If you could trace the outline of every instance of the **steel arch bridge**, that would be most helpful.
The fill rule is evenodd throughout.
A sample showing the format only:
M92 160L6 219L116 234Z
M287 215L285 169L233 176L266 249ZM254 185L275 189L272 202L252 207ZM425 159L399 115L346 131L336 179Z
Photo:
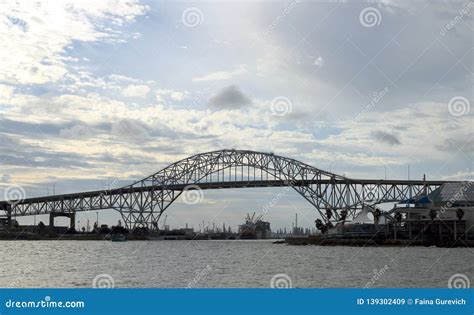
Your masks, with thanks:
M121 188L16 200L0 201L0 208L10 217L16 217L47 214L54 215L108 209L115 209L120 213L127 228L145 227L156 230L161 215L183 192L199 189L211 189L290 186L316 209L322 219L327 223L341 220L341 216L345 216L350 221L364 205L388 202L400 202L416 196L429 193L446 181L352 179L325 171L293 159L269 153L233 149L202 153L177 161L156 173L132 184Z

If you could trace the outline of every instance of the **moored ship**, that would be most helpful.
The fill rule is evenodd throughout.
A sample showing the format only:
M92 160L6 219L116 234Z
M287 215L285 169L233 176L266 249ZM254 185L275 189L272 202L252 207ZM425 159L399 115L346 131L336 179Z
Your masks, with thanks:
M263 215L256 217L254 212L251 217L248 213L245 219L245 223L239 226L239 239L267 239L271 237L270 223L262 220Z

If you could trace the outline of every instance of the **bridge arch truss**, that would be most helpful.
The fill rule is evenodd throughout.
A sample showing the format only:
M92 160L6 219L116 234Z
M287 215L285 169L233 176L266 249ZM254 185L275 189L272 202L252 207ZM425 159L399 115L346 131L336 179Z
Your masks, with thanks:
M441 181L387 180L352 179L319 169L302 162L270 153L241 150L222 150L198 154L173 163L160 171L130 185L116 189L69 194L0 202L0 209L14 216L21 216L47 214L58 212L63 213L109 209L115 209L120 213L127 228L146 227L150 229L156 229L161 216L176 199L187 189L211 189L290 186L313 206L324 222L341 220L343 210L350 221L366 203L371 205L388 202L400 202L422 194L427 194L445 182Z

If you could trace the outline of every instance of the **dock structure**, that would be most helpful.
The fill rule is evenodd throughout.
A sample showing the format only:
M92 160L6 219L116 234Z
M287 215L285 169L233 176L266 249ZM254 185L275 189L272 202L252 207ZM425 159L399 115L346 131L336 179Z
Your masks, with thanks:
M342 221L322 231L320 238L331 239L387 241L407 241L425 244L435 244L442 245L457 244L467 241L474 241L474 184L471 180L466 182L446 183L430 193L421 194L396 204L391 210L383 212L376 205L366 204L361 212L350 222Z

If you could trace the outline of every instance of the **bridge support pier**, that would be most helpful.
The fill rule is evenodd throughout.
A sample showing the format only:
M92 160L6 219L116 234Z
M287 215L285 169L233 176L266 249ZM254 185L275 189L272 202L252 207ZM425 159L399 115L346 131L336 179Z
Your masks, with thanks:
M158 229L158 222L161 215L159 211L141 210L122 210L120 212L124 223L126 228L132 231L137 228L145 228L149 230L149 231L153 231Z
M12 213L11 206L10 208L6 210L7 216L7 226L9 230L12 226Z
M5 223L6 228L10 229L12 225L12 208L10 204L8 204L0 206L0 212L1 210L4 214L0 216L0 218L3 218Z
M54 227L54 219L57 217L66 217L70 218L70 229L75 229L75 212L66 213L58 212L52 212L51 214L50 212L49 223L49 228L52 230Z
M143 193L143 198L138 199L139 202L132 207L128 208L116 208L120 213L126 228L132 231L137 228L145 228L151 231L158 230L158 223L161 216L164 211L184 192L181 190L161 189L161 190L146 192Z

